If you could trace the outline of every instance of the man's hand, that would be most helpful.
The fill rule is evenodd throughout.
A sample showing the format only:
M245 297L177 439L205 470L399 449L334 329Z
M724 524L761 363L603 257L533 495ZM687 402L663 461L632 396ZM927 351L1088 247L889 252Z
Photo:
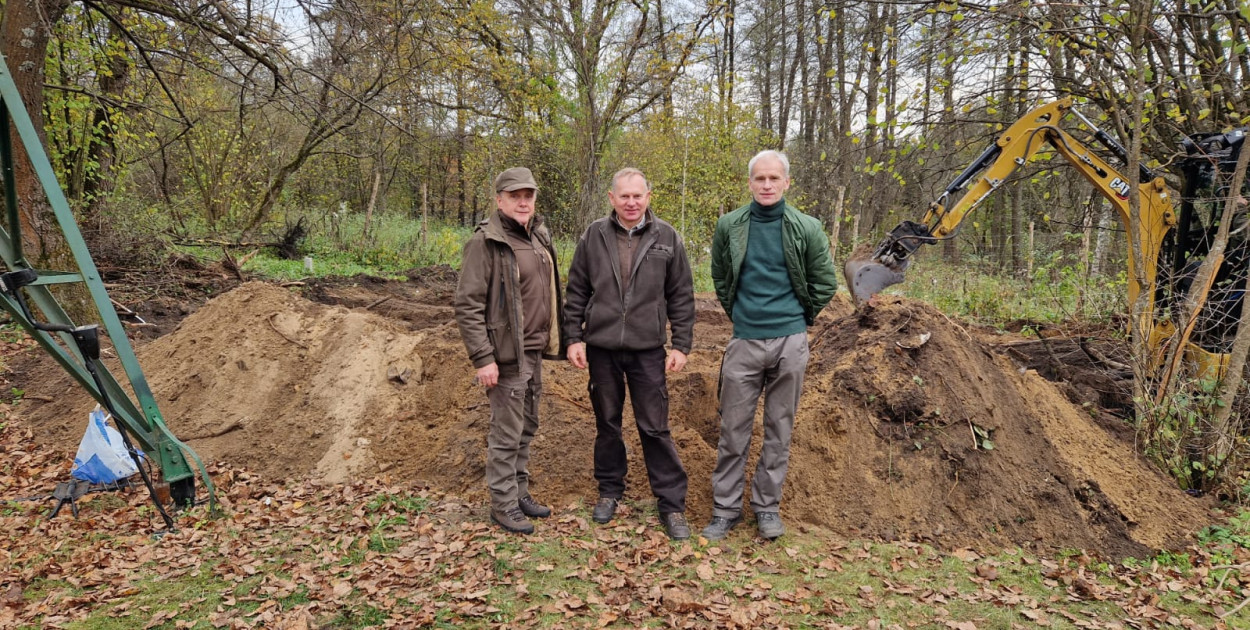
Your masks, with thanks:
M499 372L497 363L493 362L482 367L477 370L475 379L476 383L487 388L491 388L498 384Z
M573 366L579 369L585 369L587 365L584 342L570 344L567 348L567 359Z
M680 351L674 349L669 353L666 363L666 370L672 372L680 372L685 366L687 362L687 355Z

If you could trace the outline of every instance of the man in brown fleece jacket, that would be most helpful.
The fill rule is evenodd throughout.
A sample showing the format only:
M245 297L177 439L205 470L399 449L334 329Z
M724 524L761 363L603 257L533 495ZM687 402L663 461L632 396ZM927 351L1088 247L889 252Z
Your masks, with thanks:
M609 198L614 212L592 223L578 242L569 273L563 326L569 360L576 368L590 368L589 393L596 417L597 433L594 450L594 472L600 495L591 517L598 523L609 523L625 490L627 459L622 433L622 415L627 383L651 486L665 531L673 539L689 538L691 532L684 516L687 478L669 431L666 371L681 371L691 348L695 315L692 276L682 240L674 228L649 211L650 188L642 172L628 167L614 175ZM669 326L672 332L672 351L665 354Z

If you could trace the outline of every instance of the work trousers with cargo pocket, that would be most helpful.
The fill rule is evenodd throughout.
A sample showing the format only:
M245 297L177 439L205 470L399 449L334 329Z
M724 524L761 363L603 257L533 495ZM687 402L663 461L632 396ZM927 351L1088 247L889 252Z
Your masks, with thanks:
M753 512L778 512L787 470L792 431L809 354L807 335L803 332L783 337L763 339L731 339L726 347L721 368L719 413L721 421L717 463L712 480L714 500L713 516L733 519L740 515L744 491L745 467L751 444L754 422L759 396L764 393L764 440L752 483L751 505Z
M491 412L491 421L487 437L486 474L492 509L502 511L518 508L520 499L529 495L529 480L528 463L530 456L530 446L538 427L538 408L542 387L542 365L541 350L525 351L518 364L499 364L499 382L487 391Z
M626 449L622 436L622 418L627 384L650 484L659 513L684 512L687 489L687 476L672 440L668 421L669 405L665 369L666 352L663 347L643 351L613 350L587 345L586 350L589 369L589 392L596 418L597 432L594 450L594 472L601 498L623 498L628 463Z

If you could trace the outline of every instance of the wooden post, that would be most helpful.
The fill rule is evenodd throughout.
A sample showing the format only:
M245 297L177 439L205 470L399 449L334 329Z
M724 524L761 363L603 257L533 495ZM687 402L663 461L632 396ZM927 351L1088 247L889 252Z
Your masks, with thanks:
M423 249L428 245L428 235L429 231L428 224L428 190L426 182L422 182L421 186L422 204L421 242Z
M1031 279L1033 275L1034 264L1035 240L1035 221L1029 221L1028 241L1027 262L1028 279Z
M371 195L366 209L366 213L363 231L363 236L367 239L369 238L371 221L376 202L382 174L380 168L375 168L375 174L372 187Z

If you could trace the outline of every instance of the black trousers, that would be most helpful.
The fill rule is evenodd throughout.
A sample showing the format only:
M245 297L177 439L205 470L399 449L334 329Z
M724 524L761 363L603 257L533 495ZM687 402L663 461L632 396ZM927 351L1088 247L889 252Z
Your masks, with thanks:
M665 371L666 354L663 347L642 351L609 350L588 345L586 349L590 375L589 392L596 417L597 433L594 450L594 471L601 497L618 498L623 497L628 466L625 444L622 438L622 416L627 384L651 487L660 513L684 512L687 489L687 477L671 437L668 420L669 405Z

